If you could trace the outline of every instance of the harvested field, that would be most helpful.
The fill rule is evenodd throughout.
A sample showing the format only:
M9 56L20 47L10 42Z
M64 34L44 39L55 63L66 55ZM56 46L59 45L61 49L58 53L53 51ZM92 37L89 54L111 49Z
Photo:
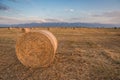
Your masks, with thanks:
M107 29L79 28L71 29L73 28L49 28L49 32L50 30L56 37L58 41L58 48L55 56L55 60L53 62L49 67L43 68L31 69L33 68L28 68L21 64L19 60L17 58L15 50L16 39L22 34L23 34L20 29L15 29L9 30L6 28L1 28L0 31L0 80L120 80L120 29ZM34 28L36 29L31 29L33 30L48 29L46 28Z

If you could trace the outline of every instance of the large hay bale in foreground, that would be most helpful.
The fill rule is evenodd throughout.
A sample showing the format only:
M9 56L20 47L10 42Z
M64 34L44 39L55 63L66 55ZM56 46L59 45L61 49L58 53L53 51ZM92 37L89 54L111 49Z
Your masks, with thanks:
M18 58L22 64L28 67L35 68L41 67L45 67L49 66L52 61L54 60L55 54L57 47L57 41L54 35L51 33L47 31L43 30L42 30L38 32L32 32L26 33L19 37L16 43L16 54Z

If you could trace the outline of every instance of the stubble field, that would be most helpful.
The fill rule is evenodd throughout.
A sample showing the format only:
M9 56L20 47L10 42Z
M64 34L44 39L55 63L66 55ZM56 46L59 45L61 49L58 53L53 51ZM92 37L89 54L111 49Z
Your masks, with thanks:
M54 62L48 67L35 69L27 68L21 64L18 60L16 56L15 47L16 40L19 36L23 34L20 29L13 29L9 30L6 28L0 28L0 80L120 80L120 29L111 29L83 28L74 28L76 29L68 28L50 28L49 31L53 33L56 37L58 41L58 47L55 58ZM30 30L35 30L46 29L48 28L34 28Z

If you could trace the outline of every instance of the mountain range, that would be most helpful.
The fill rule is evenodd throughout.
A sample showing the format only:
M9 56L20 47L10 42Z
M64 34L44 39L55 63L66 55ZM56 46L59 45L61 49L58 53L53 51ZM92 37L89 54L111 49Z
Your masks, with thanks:
M44 23L31 23L17 24L0 24L0 27L102 27L107 28L116 27L120 27L120 24L107 24L93 23L74 23L60 22L48 22Z

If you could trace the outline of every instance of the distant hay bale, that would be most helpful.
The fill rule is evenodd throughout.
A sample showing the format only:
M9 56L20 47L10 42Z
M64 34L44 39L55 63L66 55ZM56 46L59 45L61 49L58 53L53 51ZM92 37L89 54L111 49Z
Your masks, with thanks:
M47 29L48 30L50 30L49 26Z
M75 27L71 28L74 30L75 30Z
M12 30L12 27L8 27L8 30Z
M43 30L42 30L38 32L32 32L26 33L19 37L16 43L16 54L18 58L22 64L28 67L35 68L41 67L45 67L49 66L52 61L54 60L55 54L57 47L57 41L54 35L51 33L47 31Z
M22 28L22 32L25 33L26 33L30 32L30 28Z

